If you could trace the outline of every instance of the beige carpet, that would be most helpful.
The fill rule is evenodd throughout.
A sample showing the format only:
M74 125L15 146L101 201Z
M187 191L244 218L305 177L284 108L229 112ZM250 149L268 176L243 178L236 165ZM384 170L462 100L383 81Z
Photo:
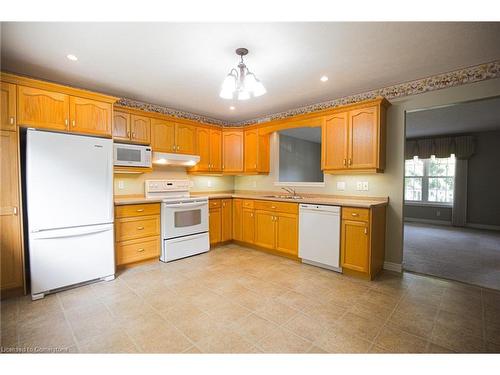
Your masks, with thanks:
M404 234L404 270L446 278L494 289L500 289L500 232L492 231L412 223L405 223Z

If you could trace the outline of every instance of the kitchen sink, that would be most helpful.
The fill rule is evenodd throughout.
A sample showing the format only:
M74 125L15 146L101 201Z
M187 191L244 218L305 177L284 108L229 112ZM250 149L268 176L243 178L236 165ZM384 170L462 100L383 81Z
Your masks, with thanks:
M303 199L303 197L298 195L293 195L295 196L289 195L266 195L262 197L269 198L286 199L294 200Z

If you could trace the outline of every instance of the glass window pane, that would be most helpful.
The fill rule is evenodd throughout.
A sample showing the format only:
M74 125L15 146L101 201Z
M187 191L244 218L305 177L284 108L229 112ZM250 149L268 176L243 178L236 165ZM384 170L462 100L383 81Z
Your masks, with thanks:
M411 160L405 160L405 176L423 176L424 165L424 161L420 159L413 159Z
M422 199L422 178L408 177L409 178L405 178L405 200L410 201L421 201Z
M433 202L452 203L453 201L454 177L430 177L428 180L428 201Z

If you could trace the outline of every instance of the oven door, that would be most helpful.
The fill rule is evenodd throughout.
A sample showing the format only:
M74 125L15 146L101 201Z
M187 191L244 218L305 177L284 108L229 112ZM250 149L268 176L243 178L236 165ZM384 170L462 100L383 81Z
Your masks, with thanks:
M162 203L162 235L163 239L168 239L200 233L207 232L208 230L208 203L205 199L204 201L194 201L183 203Z

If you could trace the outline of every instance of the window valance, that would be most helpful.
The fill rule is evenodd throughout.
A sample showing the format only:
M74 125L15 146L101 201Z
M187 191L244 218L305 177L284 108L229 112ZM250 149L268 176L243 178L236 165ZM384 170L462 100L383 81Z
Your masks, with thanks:
M475 140L474 136L468 135L461 135L457 136L451 136L427 138L415 138L406 140L405 155L405 159L412 159L415 155L422 159L427 159L434 155L438 158L447 158L453 153L457 159L466 160L470 158L475 152Z

